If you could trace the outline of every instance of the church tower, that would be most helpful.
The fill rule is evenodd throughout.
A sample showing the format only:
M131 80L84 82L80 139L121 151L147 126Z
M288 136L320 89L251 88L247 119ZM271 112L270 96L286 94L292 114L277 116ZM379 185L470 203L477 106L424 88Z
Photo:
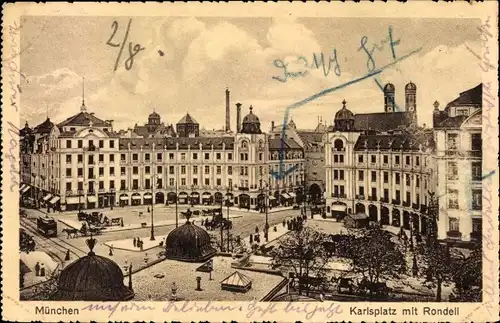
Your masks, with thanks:
M395 88L393 84L391 83L387 83L384 87L383 92L384 90L384 111L387 112L394 112L395 110Z

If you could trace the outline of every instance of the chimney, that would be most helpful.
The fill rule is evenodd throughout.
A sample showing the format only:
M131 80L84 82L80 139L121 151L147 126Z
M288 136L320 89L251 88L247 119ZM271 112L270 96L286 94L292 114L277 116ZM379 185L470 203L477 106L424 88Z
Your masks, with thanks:
M275 125L274 121L271 121L271 132L273 132L275 127Z
M236 111L237 109L236 116L236 125L237 133L240 133L241 129L241 108L242 104L240 103L236 103Z
M230 126L230 92L228 88L226 88L226 118L225 122L226 124L225 128L226 132L227 132L231 131Z

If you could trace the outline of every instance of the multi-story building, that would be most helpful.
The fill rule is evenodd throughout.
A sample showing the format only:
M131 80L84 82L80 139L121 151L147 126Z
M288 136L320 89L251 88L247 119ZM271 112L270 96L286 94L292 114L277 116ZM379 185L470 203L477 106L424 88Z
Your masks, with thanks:
M34 188L37 193L37 200L55 209L69 210L143 204L176 202L195 204L222 203L226 198L240 207L258 207L269 194L270 205L293 203L296 199L296 189L303 180L303 151L295 141L288 140L285 149L261 131L259 118L254 114L252 105L247 115L241 120L241 104L237 104L237 132L231 135L199 137L199 126L189 114L182 118L177 127L177 136L173 137L171 132L158 136L157 128L153 127L140 136L131 130L129 134L114 132L111 120L102 120L87 111L86 105L82 103L81 112L56 125L48 120L34 128L35 143L22 155L30 155L32 177L22 174L24 180L23 184ZM285 176L271 175L279 165L297 165L295 169ZM154 111L147 124L161 125ZM283 163L275 157L283 152ZM21 172L26 173L28 168L24 167Z
M412 83L407 84L405 88L406 103L404 112L397 107L394 99L395 87L389 83L384 87L385 111L380 113L354 114L346 107L347 101L343 101L343 107L336 113L333 126L329 127L325 140L326 197L328 214L341 217L348 213L366 213L372 221L379 221L383 224L412 228L425 232L429 224L425 215L430 201L430 193L434 192L436 179L433 165L434 143L432 129L419 128L416 124L416 86Z
M439 110L439 103L435 102L434 107L433 120L436 142L437 184L437 192L439 209L438 230L438 238L467 241L480 239L482 230L482 102L482 84L473 88L461 93L458 98L447 104L443 111Z

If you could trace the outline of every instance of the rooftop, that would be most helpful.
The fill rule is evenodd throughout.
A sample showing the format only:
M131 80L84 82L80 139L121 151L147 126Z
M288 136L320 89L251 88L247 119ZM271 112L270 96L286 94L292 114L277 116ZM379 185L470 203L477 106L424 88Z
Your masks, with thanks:
M85 111L82 111L77 114L70 117L58 124L59 127L72 126L89 126L91 124L96 127L111 127L111 123L102 120L94 116L93 113L89 113Z
M410 125L413 121L409 117L406 112L382 112L378 113L354 114L354 126L355 130L370 130L385 131L392 130L396 129L401 126L406 127Z
M198 124L198 122L188 113L186 113L186 115L180 119L178 123L176 124Z
M277 138L270 138L269 141L269 149L272 150L281 149L281 142L283 142L284 143L283 148L286 149L302 149L302 148L295 140L286 138L285 139Z
M446 107L467 106L481 106L482 104L482 83L473 88L460 93L458 98L448 103Z

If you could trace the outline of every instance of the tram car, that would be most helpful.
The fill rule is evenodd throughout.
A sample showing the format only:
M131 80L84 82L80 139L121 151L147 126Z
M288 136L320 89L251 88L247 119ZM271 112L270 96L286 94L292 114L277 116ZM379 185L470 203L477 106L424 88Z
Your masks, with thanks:
M48 237L56 237L57 235L57 223L53 218L44 216L46 217L38 217L37 220L37 229L43 236Z

